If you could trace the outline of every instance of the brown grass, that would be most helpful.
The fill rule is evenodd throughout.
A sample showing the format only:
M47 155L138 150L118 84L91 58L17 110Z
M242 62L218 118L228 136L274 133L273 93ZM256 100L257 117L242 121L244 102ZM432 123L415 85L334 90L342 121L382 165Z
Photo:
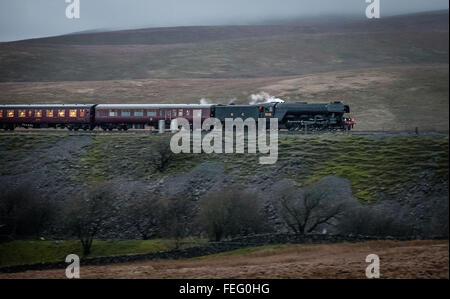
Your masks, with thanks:
M346 243L327 245L293 245L271 246L215 255L196 259L147 261L127 264L82 267L81 272L82 278L169 278L195 279L216 278L244 278L248 279L285 278L293 279L304 278L348 278L365 279L366 256L370 254L377 254L380 258L380 270L382 278L449 278L449 241L409 241L405 242L387 241L372 241L354 244ZM0 274L0 278L64 278L64 270L30 271L24 273L6 274Z
M226 104L232 102L249 104L251 94L264 91L288 101L329 102L335 100L340 100L351 106L353 116L357 122L356 130L403 130L414 131L416 126L422 130L448 130L449 121L448 83L448 65L415 65L377 68L368 68L330 72L299 76L231 79L154 79L75 82L30 82L0 83L0 104L30 103L199 103L201 98L207 98L211 103Z

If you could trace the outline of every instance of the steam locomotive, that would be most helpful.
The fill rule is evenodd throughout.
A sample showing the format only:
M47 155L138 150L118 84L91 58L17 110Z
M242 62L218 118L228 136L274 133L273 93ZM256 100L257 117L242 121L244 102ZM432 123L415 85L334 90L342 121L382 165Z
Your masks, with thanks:
M38 105L0 105L0 129L13 130L18 127L31 128L66 128L70 130L92 130L97 127L106 130L127 130L132 128L143 129L147 126L157 127L161 119L169 127L172 120L178 118L185 118L192 124L194 117L200 118L202 122L208 118L216 118L223 122L228 118L235 119L240 118L244 120L248 118L256 119L261 118L269 119L274 118L279 119L279 129L296 130L351 130L356 122L344 115L350 112L350 107L340 102L333 102L325 104L309 104L305 102L295 103L267 103L251 105L238 105L160 104L70 104L58 105L54 104Z

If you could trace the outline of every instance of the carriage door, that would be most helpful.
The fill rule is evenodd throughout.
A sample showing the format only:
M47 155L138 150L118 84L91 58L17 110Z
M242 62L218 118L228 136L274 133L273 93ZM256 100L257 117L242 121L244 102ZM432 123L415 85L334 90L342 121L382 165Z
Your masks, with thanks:
M165 118L166 122L167 120L171 120L171 111L170 109L166 109L165 112Z

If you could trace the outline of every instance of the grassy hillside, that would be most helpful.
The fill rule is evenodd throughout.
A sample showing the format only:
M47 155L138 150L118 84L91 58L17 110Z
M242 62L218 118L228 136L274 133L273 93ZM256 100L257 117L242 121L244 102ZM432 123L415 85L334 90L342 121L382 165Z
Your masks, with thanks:
M11 43L0 44L0 82L25 81L79 81L159 78L236 78L301 75L319 72L365 67L427 63L448 63L448 12L441 12L431 16L427 14L381 19L377 23L359 22L342 25L338 23L315 26L298 25L233 27L195 27L156 29L75 35Z
M83 45L79 46L11 44L0 45L0 82L23 81L79 81L160 78L164 79L183 78L255 78L260 77L301 75L313 73L366 67L426 63L448 63L448 32L414 33L395 34L387 33L309 34L240 39L202 43L167 45L121 45L117 46L99 45Z
M239 154L229 155L184 154L176 155L167 170L162 173L155 170L150 159L153 144L159 137L146 134L124 134L120 135L94 136L91 144L85 147L83 152L69 160L55 163L65 163L67 183L76 184L101 182L121 178L128 178L136 180L153 181L166 177L188 172L205 161L224 163L225 170L231 179L244 184L252 182L256 178L269 175L280 178L294 179L301 185L311 184L326 176L332 175L349 179L352 187L355 198L363 202L373 202L385 197L395 199L397 195L417 183L433 185L448 180L448 155L449 143L448 136L412 136L382 137L335 135L280 137L278 162L274 165L258 165L258 155ZM21 162L15 158L15 163L5 162L16 156L14 150L0 150L5 160L1 175L14 175L16 171L14 164ZM11 144L15 139L28 144L38 142L39 138L23 135L0 135L0 145ZM24 156L37 148L35 146L20 151ZM45 165L50 169L57 167L51 161ZM66 138L62 134L59 140Z
M419 65L395 67L368 68L313 74L303 76L229 79L187 79L167 80L155 79L79 82L0 83L0 103L199 103L200 98L206 98L212 103L226 104L232 101L236 103L250 103L250 95L264 91L288 101L329 102L338 98L351 106L352 115L357 121L356 130L386 130L413 131L417 127L423 131L438 130L447 132L449 124L449 92L448 85L449 75L448 63L438 65Z
M187 154L176 155L166 171L162 173L155 170L149 158L152 154L152 145L160 136L151 136L146 133L92 136L93 140L80 152L74 152L72 157L67 157L62 161L48 161L45 165L49 170L63 168L65 172L57 175L66 177L65 182L71 184L95 183L120 178L148 181L153 181L187 172L204 162L217 162L222 163L231 180L246 184L259 177L269 176L294 179L301 185L306 185L317 181L326 176L331 175L349 179L352 187L355 198L363 202L372 202L384 198L393 198L416 183L434 185L448 179L448 159L449 141L448 136L404 136L390 137L339 135L328 134L317 136L280 136L278 162L274 165L259 165L258 155L240 154L227 155ZM21 168L16 168L19 163L30 164L27 160L30 155L36 156L38 152L53 152L67 139L68 133L62 133L40 136L34 135L0 134L0 154L2 166L0 175L15 175ZM10 148L15 144L27 144L14 149Z

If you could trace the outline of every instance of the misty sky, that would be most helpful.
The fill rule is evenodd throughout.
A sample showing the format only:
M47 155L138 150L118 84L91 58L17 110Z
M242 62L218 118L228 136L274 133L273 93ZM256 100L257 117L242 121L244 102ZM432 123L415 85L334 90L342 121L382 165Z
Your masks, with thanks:
M67 19L65 13L67 5L64 0L0 0L0 41L9 41L37 37L50 36L95 29L117 29L196 25L214 25L257 24L267 21L326 15L364 15L366 5L365 0L80 0L81 6L81 18L76 20ZM381 17L399 14L434 10L448 9L448 0L381 0Z

